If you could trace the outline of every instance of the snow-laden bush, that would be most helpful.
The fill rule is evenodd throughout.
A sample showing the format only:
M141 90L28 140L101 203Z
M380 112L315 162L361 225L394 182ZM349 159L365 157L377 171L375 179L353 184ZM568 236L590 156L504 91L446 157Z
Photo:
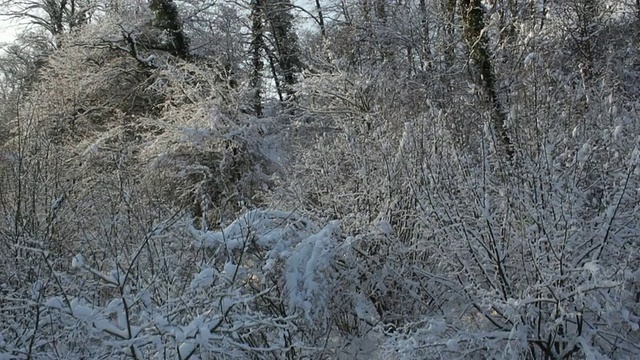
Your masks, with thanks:
M377 308L386 339L380 349L382 358L514 358L545 359L612 358L631 359L639 356L638 260L638 174L637 101L620 91L615 74L605 73L596 81L571 73L549 71L550 62L532 61L525 70L507 74L521 80L508 95L513 104L507 125L515 140L513 160L499 154L490 125L490 112L472 96L451 97L449 102L426 101L430 109L420 117L376 117L364 111L324 113L319 109L312 114L324 123L333 125L310 146L300 146L291 170L297 175L272 200L300 204L325 216L343 219L343 232L361 238L355 247L361 283ZM469 139L462 144L451 123L467 126ZM356 99L358 92L344 94L332 103ZM370 129L352 120L372 120ZM462 108L478 117L459 117ZM374 226L379 228L379 236L367 236Z
M333 324L331 305L350 298L350 311L356 318L373 324L373 315L366 300L337 287L336 273L345 266L353 243L340 238L340 222L334 221L321 228L298 214L272 210L251 210L221 231L201 231L182 221L159 223L134 246L131 253L116 255L111 259L99 260L95 253L77 254L47 280L37 280L30 290L29 300L20 306L23 316L6 318L0 331L3 341L0 352L4 357L29 358L133 358L142 359L169 358L208 358L212 356L222 359L298 358L315 354L338 354L346 342L331 331ZM157 246L168 241L179 247L174 252L161 255L154 252L171 245ZM6 314L17 314L16 310L3 307ZM192 248L183 241L192 238ZM54 266L45 255L45 263Z
M372 151L383 151L380 155L387 173L359 170L373 162L345 162L342 156L308 157L325 177L300 187L300 196L311 196L322 187L347 182L333 189L334 196L319 198L325 208L345 214L352 211L360 217L345 217L345 222L355 234L377 222L384 237L363 239L356 248L363 251L360 264L373 281L364 280L374 290L391 289L376 298L384 328L388 330L386 342L380 347L382 357L398 356L408 359L435 358L530 358L534 359L613 358L631 359L639 355L638 279L638 218L639 152L635 124L583 125L572 132L521 145L518 158L510 163L493 151L491 131L487 128L476 155L457 151L444 131L438 139L414 126L407 126L398 146L391 151L368 146L368 159L372 159ZM358 139L334 137L331 141L335 154L347 154L346 149L357 149ZM371 184L367 192L354 192L343 171L352 171L359 183ZM379 215L367 219L358 208L367 202ZM602 108L612 107L606 99L585 116L595 118ZM357 151L346 159L363 159ZM343 199L333 207L331 202L337 198ZM382 221L387 213L390 222Z
M195 239L194 246L205 251L221 269L233 268L245 282L248 290L264 292L271 298L256 302L256 306L268 312L275 312L284 316L299 315L296 324L309 345L321 347L329 354L344 345L344 339L338 330L347 332L356 331L361 323L375 324L376 315L370 299L358 289L359 285L355 276L358 269L353 251L359 240L352 238L344 239L341 234L339 221L332 221L323 228L318 228L308 219L297 214L272 210L253 210L245 214L221 231L200 232L194 229ZM332 340L331 346L324 344L328 337ZM341 323L345 316L351 324Z

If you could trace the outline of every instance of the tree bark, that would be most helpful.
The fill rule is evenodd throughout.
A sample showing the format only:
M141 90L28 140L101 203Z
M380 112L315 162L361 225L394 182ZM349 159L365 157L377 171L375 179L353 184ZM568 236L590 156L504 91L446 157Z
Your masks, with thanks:
M428 14L426 4L426 0L420 0L419 5L420 10L421 14L422 40L421 65L422 70L424 71L429 68L431 68L431 59L430 40L430 36L428 18Z
M300 72L301 68L301 63L299 59L299 52L297 40L297 36L293 27L293 17L291 13L291 3L287 0L266 0L264 14L266 19L270 25L276 49L277 61L282 77L283 92L287 95L287 100L294 99L295 94L294 87L297 81L296 74Z
M462 15L464 30L464 37L468 44L471 58L473 60L481 78L482 86L488 96L493 108L493 127L497 134L509 157L513 157L513 145L510 137L507 132L506 125L506 113L498 97L496 86L496 78L491 59L491 55L488 49L486 35L483 31L485 27L484 18L484 12L482 7L481 0L460 0L460 8Z
M316 8L318 15L318 23L320 28L322 39L325 40L326 38L326 31L322 9L320 4L320 0L315 0Z
M263 117L262 98L262 80L264 65L262 56L262 52L264 48L263 28L261 4L261 0L254 0L252 3L251 15L252 25L252 39L251 44L252 68L251 88L252 86L253 95L252 99L254 112L257 117Z
M190 42L187 36L183 33L182 22L176 4L171 0L151 0L149 5L156 15L156 26L164 31L166 31L172 41L168 45L170 54L182 59L187 59L189 56L189 50Z

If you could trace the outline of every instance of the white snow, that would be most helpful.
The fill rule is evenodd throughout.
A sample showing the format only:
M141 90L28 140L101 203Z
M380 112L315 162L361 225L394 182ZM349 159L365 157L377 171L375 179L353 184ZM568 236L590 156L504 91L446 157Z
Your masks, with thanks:
M614 130L613 135L614 140L618 140L618 138L620 135L623 129L623 126L621 125L617 125Z
M382 235L388 236L392 236L394 233L393 227L392 226L387 220L383 219L379 219L378 222L378 228Z
M190 285L191 290L194 290L211 286L214 282L215 278L214 279L215 271L213 268L208 267L201 270L194 278L191 282Z
M232 282L234 279L237 280L241 279L242 274L241 272L241 268L237 265L230 261L229 261L224 264L223 276L228 282Z
M82 320L88 320L93 314L93 310L89 307L82 305L81 305L76 301L78 300L74 300L73 302L72 300L71 306L73 313L74 317L75 317Z
M583 267L586 270L592 273L597 273L599 270L599 266L597 263L597 261L592 261L584 264Z
M57 309L63 309L64 307L64 300L60 297L53 297L49 299L48 299L45 304L46 307Z
M286 287L289 293L288 305L290 309L301 309L309 321L312 317L312 308L318 312L323 312L324 300L330 290L326 288L326 282L323 276L323 271L332 263L336 247L335 242L339 233L340 221L332 221L319 232L306 238L299 244L286 262Z
M82 255L80 254L78 254L73 257L71 266L74 268L80 268L84 266L84 260Z
M634 148L634 149L632 152L630 161L631 165L638 165L640 158L640 151L638 148Z
M538 57L536 53L534 52L530 52L525 58L523 62L525 66L530 64L537 60Z
M371 325L375 324L379 321L379 317L374 305L365 295L359 294L355 300L355 309L357 317L362 320Z
M272 249L282 245L288 246L299 241L313 232L315 228L309 220L295 213L272 210L263 210L258 209L247 212L221 231L210 231L202 232L191 228L196 238L193 244L195 248L216 248L223 246L230 251L243 248L253 241L257 245L264 248Z
M591 153L591 145L587 142L585 143L584 143L580 149L577 154L577 159L578 163L583 164L584 164Z

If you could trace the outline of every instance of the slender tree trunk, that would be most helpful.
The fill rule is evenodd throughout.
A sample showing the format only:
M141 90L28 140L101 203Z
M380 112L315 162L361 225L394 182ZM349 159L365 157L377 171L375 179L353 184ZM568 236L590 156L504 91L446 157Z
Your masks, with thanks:
M172 42L168 45L170 53L175 56L186 60L189 56L189 40L185 33L183 32L182 23L176 4L171 0L151 0L149 5L150 9L154 11L156 16L156 26L166 32Z
M582 21L581 28L579 33L581 41L579 42L579 46L584 57L585 63L582 70L583 74L587 79L591 78L593 67L594 56L592 47L593 43L592 38L595 32L594 28L597 20L599 10L597 0L584 0L584 6L582 10Z
M262 52L265 46L264 44L263 31L263 22L260 0L253 0L252 5L251 19L252 21L252 37L251 47L252 65L253 67L252 72L251 85L253 92L253 99L252 97L254 112L257 117L263 117L262 98L262 80L264 65L263 63Z
M450 66L454 61L454 56L455 46L451 45L450 42L453 42L454 30L454 24L457 5L457 0L443 0L444 10L444 20L445 44L444 53L446 62L446 66Z
M544 26L545 20L547 13L547 0L543 0L542 2L542 6L540 20L540 30L542 30ZM636 0L639 1L640 1L640 0Z
M326 38L326 31L325 27L324 18L322 10L320 3L320 0L315 0L316 7L318 16L318 25L319 23L322 39L325 40Z
M270 70L271 70L279 100L282 102L284 101L284 97L283 95L281 83L278 76L278 72L276 66L276 60L274 57L274 55L268 47L265 47L265 51L269 62Z
M377 20L375 25L382 28L379 29L383 31L381 40L380 49L380 56L383 62L387 61L392 64L394 63L394 52L390 50L390 49L386 27L387 27L387 15L386 0L374 0L374 11L376 19Z
M282 77L283 92L287 95L287 100L292 100L295 96L294 86L297 81L296 77L302 67L299 58L299 52L297 40L297 36L293 27L293 16L290 11L292 7L289 0L269 0L266 4L264 14L270 25L273 38L276 48L277 55L276 59L279 66Z
M384 23L386 23L387 18L386 9L386 0L375 0L375 12L376 18L380 20Z
M72 30L83 26L89 22L91 15L90 9L86 7L86 3L80 3L79 5L77 0L71 0L70 7L68 15L69 29Z
M361 0L361 8L363 19L365 24L370 22L371 18L371 6L369 0Z
M420 10L421 14L422 40L421 65L423 71L431 67L431 61L430 38L429 25L428 20L428 16L426 4L426 0L420 0L419 5Z
M481 0L460 0L460 7L464 29L464 35L469 47L470 55L476 66L481 78L482 85L489 98L493 108L493 126L509 157L513 157L513 145L511 139L506 130L506 113L498 97L496 86L496 78L491 60L491 55L488 49L486 36L483 32L485 27L484 18L484 12L482 7Z

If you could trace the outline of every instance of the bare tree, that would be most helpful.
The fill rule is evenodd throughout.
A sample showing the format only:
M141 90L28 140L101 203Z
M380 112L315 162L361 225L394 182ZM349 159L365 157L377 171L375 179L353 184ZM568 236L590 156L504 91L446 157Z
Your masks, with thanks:
M96 9L96 2L89 0L6 0L0 3L0 8L2 12L0 15L14 19L20 22L26 22L43 28L47 30L51 36L55 37L79 27L88 22Z

